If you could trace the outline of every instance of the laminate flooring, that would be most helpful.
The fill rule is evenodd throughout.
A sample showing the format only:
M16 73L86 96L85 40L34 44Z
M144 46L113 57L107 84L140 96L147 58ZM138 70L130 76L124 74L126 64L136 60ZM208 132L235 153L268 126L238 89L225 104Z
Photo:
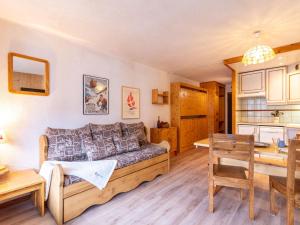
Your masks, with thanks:
M158 177L150 182L145 182L135 189L129 192L117 195L112 200L105 204L91 207L85 211L82 215L68 222L67 225L245 225L249 224L262 225L285 225L285 200L278 195L278 199L277 203L280 210L279 214L276 216L271 215L269 211L269 203L268 180L267 176L259 175L255 175L255 219L252 223L248 217L248 196L247 194L244 201L240 200L239 190L230 188L223 188L215 197L215 212L212 214L208 212L207 176L208 170L208 151L205 147L201 149L188 151L172 159L171 168L170 173ZM24 201L4 208L0 208L0 225L35 225L39 224L44 225L51 225L55 223L50 213L47 210L45 217L40 217L37 211L30 201ZM300 224L300 210L297 208L295 213L296 219L295 224Z

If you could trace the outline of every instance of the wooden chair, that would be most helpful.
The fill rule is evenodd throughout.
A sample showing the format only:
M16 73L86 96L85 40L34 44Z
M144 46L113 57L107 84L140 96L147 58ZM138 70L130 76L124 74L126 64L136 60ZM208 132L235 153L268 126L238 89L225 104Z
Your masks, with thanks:
M269 177L270 193L270 209L272 214L277 214L278 210L277 205L276 207L275 190L276 190L285 196L287 200L287 225L294 225L294 211L295 207L300 208L300 179L295 179L295 172L300 170L300 140L290 140L288 151L287 175L287 178L271 176Z
M241 189L241 197L243 200L243 190L248 188L249 194L249 217L252 221L254 218L254 187L253 183L254 169L254 135L243 135L221 134L210 134L209 163L209 211L213 213L214 207L214 197L215 191L222 186L229 187L237 188ZM246 169L242 167L220 165L220 158L228 158L240 160L247 161L249 162L248 173L248 178L245 173Z

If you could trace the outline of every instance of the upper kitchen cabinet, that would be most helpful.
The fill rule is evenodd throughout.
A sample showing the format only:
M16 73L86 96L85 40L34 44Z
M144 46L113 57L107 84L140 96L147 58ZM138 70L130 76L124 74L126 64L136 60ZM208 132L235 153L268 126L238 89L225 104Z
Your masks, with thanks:
M279 67L277 68L267 69L266 72L266 96L267 104L270 105L276 105L285 104L286 102L286 84L285 84L287 69L286 67Z
M266 92L265 91L265 70L257 70L259 71L255 71L242 73L239 74L239 93L238 97L244 97L261 96L265 96Z
M300 90L299 86L300 82L300 71L297 71L293 73L289 73L287 76L287 99L288 103L297 104L295 103L300 103Z

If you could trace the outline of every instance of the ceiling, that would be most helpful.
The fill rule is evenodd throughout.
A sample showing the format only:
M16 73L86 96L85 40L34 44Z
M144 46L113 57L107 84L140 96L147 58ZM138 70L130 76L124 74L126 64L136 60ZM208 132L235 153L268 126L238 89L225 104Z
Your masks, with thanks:
M228 0L224 1L210 0L71 0L0 0L0 17L9 20L55 34L79 43L96 51L135 61L173 73L201 81L215 80L226 83L230 81L230 71L222 64L222 60L228 58L240 55L247 49L255 44L252 33L257 30L262 30L262 36L260 42L275 47L300 41L300 0Z

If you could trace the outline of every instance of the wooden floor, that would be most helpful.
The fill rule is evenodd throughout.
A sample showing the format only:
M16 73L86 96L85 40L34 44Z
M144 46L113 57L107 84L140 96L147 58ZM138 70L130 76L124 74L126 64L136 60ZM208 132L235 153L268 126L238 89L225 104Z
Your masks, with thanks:
M159 225L191 225L195 224L208 225L218 224L227 225L244 225L248 224L267 225L285 225L285 202L283 198L279 198L278 204L281 209L280 213L276 217L269 214L269 199L267 178L263 176L256 176L255 181L255 221L251 223L248 217L248 203L247 198L243 202L239 198L239 191L230 188L222 189L215 198L215 213L211 214L208 212L207 175L207 149L193 150L175 158L172 162L171 173L157 178L151 182L145 182L134 190L127 193L120 194L104 205L91 207L85 213L66 224L80 225L148 225L152 224ZM44 217L39 217L37 211L29 201L0 209L0 225L20 224L25 225L48 224L55 224L48 211ZM300 210L296 210L296 224L300 224Z

